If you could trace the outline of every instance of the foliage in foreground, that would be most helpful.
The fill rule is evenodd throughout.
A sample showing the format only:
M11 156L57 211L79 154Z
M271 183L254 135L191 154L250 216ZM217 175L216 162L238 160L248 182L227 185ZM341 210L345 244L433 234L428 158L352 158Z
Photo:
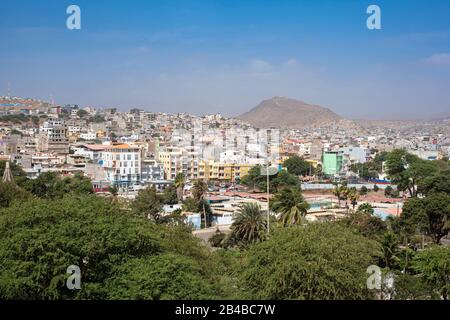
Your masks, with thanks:
M242 291L248 294L248 298L261 299L364 299L372 297L366 286L367 275L366 271L367 267L375 262L379 253L376 243L361 236L342 226L332 223L314 223L306 226L296 226L277 230L269 240L252 246L246 254L240 275Z
M94 196L71 196L55 200L35 199L0 211L0 299L175 299L179 298L188 299L214 298L218 296L219 289L214 286L215 269L214 260L211 255L187 229L156 224L146 219L123 212L113 204ZM67 268L71 265L77 265L81 268L82 282L82 291L71 291L66 288Z

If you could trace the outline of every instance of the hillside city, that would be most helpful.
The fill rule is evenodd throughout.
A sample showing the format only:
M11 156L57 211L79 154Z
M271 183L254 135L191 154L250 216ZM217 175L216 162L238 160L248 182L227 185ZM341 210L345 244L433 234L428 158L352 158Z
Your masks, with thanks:
M362 259L357 273L365 284L364 275L372 254L366 252L377 240L381 247L380 266L387 270L396 270L405 277L411 267L411 280L417 278L417 270L409 264L414 254L429 253L426 248L438 243L444 257L448 257L449 193L450 120L410 121L375 121L338 119L331 121L315 122L312 126L258 128L239 118L229 118L218 114L197 116L186 113L170 114L136 108L123 112L116 108L99 108L56 104L37 100L14 97L0 97L0 160L2 177L0 203L7 210L4 216L14 215L18 207L34 215L33 207L59 210L59 201L67 201L68 209L81 214L80 222L91 219L78 206L94 209L98 205L93 198L85 198L86 203L66 196L74 192L95 194L95 198L159 224L182 224L205 245L213 249L246 248L254 242L261 249L249 249L255 259L269 248L270 241L282 245L291 236L294 244L302 232L330 234L323 239L325 248L335 238L350 237L345 252L355 251L355 259ZM330 288L323 292L295 291L279 292L246 273L245 286L248 296L227 292L232 297L259 299L272 298L338 298L367 298L365 289L341 291ZM448 298L447 268L442 278L423 280L423 286L415 291L398 289L396 295L379 289L376 298ZM304 231L291 229L291 235L269 237L273 227L319 222L320 224ZM189 287L185 292L155 298L211 298L210 293L202 290L198 292ZM13 293L0 289L2 297L51 297L50 293ZM54 200L20 205L16 201L31 195ZM149 298L144 294L116 292L111 298ZM329 223L342 224L342 230L328 229ZM360 235L349 232L345 228L356 228ZM41 279L42 291L49 285ZM275 272L258 269L255 273ZM361 248L351 248L356 243L361 243ZM98 292L93 298L105 298ZM436 200L427 207L430 198ZM6 279L0 279L6 289ZM276 261L281 257L267 257ZM225 253L223 259L232 259Z

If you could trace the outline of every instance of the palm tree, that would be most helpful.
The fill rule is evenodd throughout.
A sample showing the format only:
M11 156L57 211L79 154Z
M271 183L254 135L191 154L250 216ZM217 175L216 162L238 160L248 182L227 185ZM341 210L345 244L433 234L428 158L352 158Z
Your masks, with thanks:
M389 269L393 267L395 264L399 262L398 253L399 252L398 245L398 241L397 237L395 233L391 231L386 231L388 232L384 233L380 241L385 267Z
M254 242L258 242L264 240L266 235L266 220L264 214L261 209L259 205L255 203L246 203L241 207L235 215L233 223L231 227L232 233L231 237L239 242L250 243Z
M199 201L203 200L208 190L208 187L206 183L202 180L197 180L193 183L192 192L191 190L193 198L197 201Z
M357 204L360 196L356 188L352 187L354 188L349 189L348 194L348 198L350 201L352 205L353 209L353 211L355 211L355 207Z
M192 190L192 195L195 201L198 203L202 202L204 218L205 228L207 227L206 209L205 206L205 196L208 190L208 187L206 183L202 180L196 180L193 185Z
M185 175L182 173L178 173L175 178L174 184L177 189L177 195L178 203L181 203L183 198L183 191L185 184Z
M347 184L345 183L341 183L343 184L335 184L335 186L333 189L333 195L334 195L338 198L338 202L339 208L341 205L341 200L347 200L348 192Z
M287 225L300 224L307 213L307 211L309 208L309 204L307 203L299 190L294 188L284 188L279 192L274 195L274 199L272 201L272 209L276 212L280 214L279 221L285 226Z

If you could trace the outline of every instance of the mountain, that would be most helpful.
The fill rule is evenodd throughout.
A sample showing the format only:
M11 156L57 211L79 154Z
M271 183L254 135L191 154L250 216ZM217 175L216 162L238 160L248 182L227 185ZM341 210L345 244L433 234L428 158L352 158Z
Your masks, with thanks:
M344 119L335 113L328 109L317 105L312 105L298 100L282 97L274 97L270 99L262 101L259 105L247 112L239 116L238 119L247 122L255 127L264 128L274 127L278 128L299 129L306 127L318 126L330 123L343 121Z

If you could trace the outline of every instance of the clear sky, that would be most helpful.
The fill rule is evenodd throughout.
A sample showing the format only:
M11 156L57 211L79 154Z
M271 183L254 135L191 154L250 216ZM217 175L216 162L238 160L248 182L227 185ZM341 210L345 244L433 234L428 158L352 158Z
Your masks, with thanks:
M450 0L370 0L294 0L181 0L177 1L61 0L0 0L0 95L6 94L9 81L13 95L50 100L51 94L59 105L71 103L101 107L118 107L122 110L138 107L154 111L202 113L220 113L233 116L244 112L271 96L285 96L328 107L343 116L351 118L421 118L450 113ZM81 7L81 30L67 30L66 25L66 9L72 3ZM366 9L372 3L381 7L382 30L368 30Z

